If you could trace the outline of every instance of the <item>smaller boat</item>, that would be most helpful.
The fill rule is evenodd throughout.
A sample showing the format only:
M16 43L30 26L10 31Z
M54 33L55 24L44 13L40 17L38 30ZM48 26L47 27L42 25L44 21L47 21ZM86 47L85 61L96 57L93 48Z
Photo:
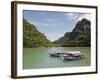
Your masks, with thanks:
M62 56L63 58L63 60L79 60L85 58L85 56L81 53L79 52L81 51L73 51L75 52L71 52L67 55L66 56Z

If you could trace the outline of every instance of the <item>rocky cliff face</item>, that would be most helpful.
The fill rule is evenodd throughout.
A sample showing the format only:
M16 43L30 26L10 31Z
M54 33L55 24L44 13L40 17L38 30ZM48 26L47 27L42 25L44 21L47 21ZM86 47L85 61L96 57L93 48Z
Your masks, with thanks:
M91 25L91 22L90 21L86 19L82 19L82 20L77 22L75 28L71 31L73 32L66 32L64 36L53 42L53 44L55 44L57 46L70 46L74 47L74 46L78 47L82 46L80 47L85 47L83 46L88 47L90 46L91 36L91 27L90 29Z

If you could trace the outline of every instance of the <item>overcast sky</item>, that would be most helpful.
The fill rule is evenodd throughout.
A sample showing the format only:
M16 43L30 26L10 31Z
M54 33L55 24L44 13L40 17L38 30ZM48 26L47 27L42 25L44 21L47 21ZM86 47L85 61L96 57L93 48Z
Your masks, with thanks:
M91 19L91 14L87 13L78 13L66 12L62 12L46 11L40 11L28 10L24 10L23 13L24 18L29 22L32 24L36 25L37 29L41 32L44 33L47 38L51 41L57 40L57 39L61 37L67 32L68 32L72 31L75 26L76 22L84 18L86 18L90 20L91 20L90 17Z

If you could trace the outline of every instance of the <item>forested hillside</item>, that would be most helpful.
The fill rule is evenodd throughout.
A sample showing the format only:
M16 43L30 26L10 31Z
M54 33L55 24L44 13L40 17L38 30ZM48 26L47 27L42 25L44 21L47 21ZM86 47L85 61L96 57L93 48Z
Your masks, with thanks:
M71 31L73 32L67 32L63 35L65 36L63 36L57 40L52 43L56 45L54 46L58 46L67 47L65 46L70 47L68 46L72 47L76 46L77 47L90 47L91 46L90 41L91 43L91 30L90 25L91 27L91 22L90 21L86 19L82 19L82 20L77 22L75 28Z
M35 25L31 24L27 21L24 19L23 20L23 46L26 47L50 47L54 45L48 40L44 34L38 31Z

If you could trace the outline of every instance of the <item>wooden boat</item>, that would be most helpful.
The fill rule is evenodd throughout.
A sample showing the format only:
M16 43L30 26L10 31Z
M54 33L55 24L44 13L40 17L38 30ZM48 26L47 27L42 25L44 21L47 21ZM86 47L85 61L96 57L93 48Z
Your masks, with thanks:
M57 52L48 53L51 55L49 56L56 57L60 57L62 54L63 56L68 54L68 52L59 51Z
M82 56L68 56L62 58L65 60L79 60L84 58L83 54Z
M50 53L50 56L55 57L60 57L62 55L68 55L64 52L57 52L53 53Z
M81 53L78 51L73 51L75 52L70 52L68 55L64 56L62 56L64 60L79 60L85 58L85 56Z

